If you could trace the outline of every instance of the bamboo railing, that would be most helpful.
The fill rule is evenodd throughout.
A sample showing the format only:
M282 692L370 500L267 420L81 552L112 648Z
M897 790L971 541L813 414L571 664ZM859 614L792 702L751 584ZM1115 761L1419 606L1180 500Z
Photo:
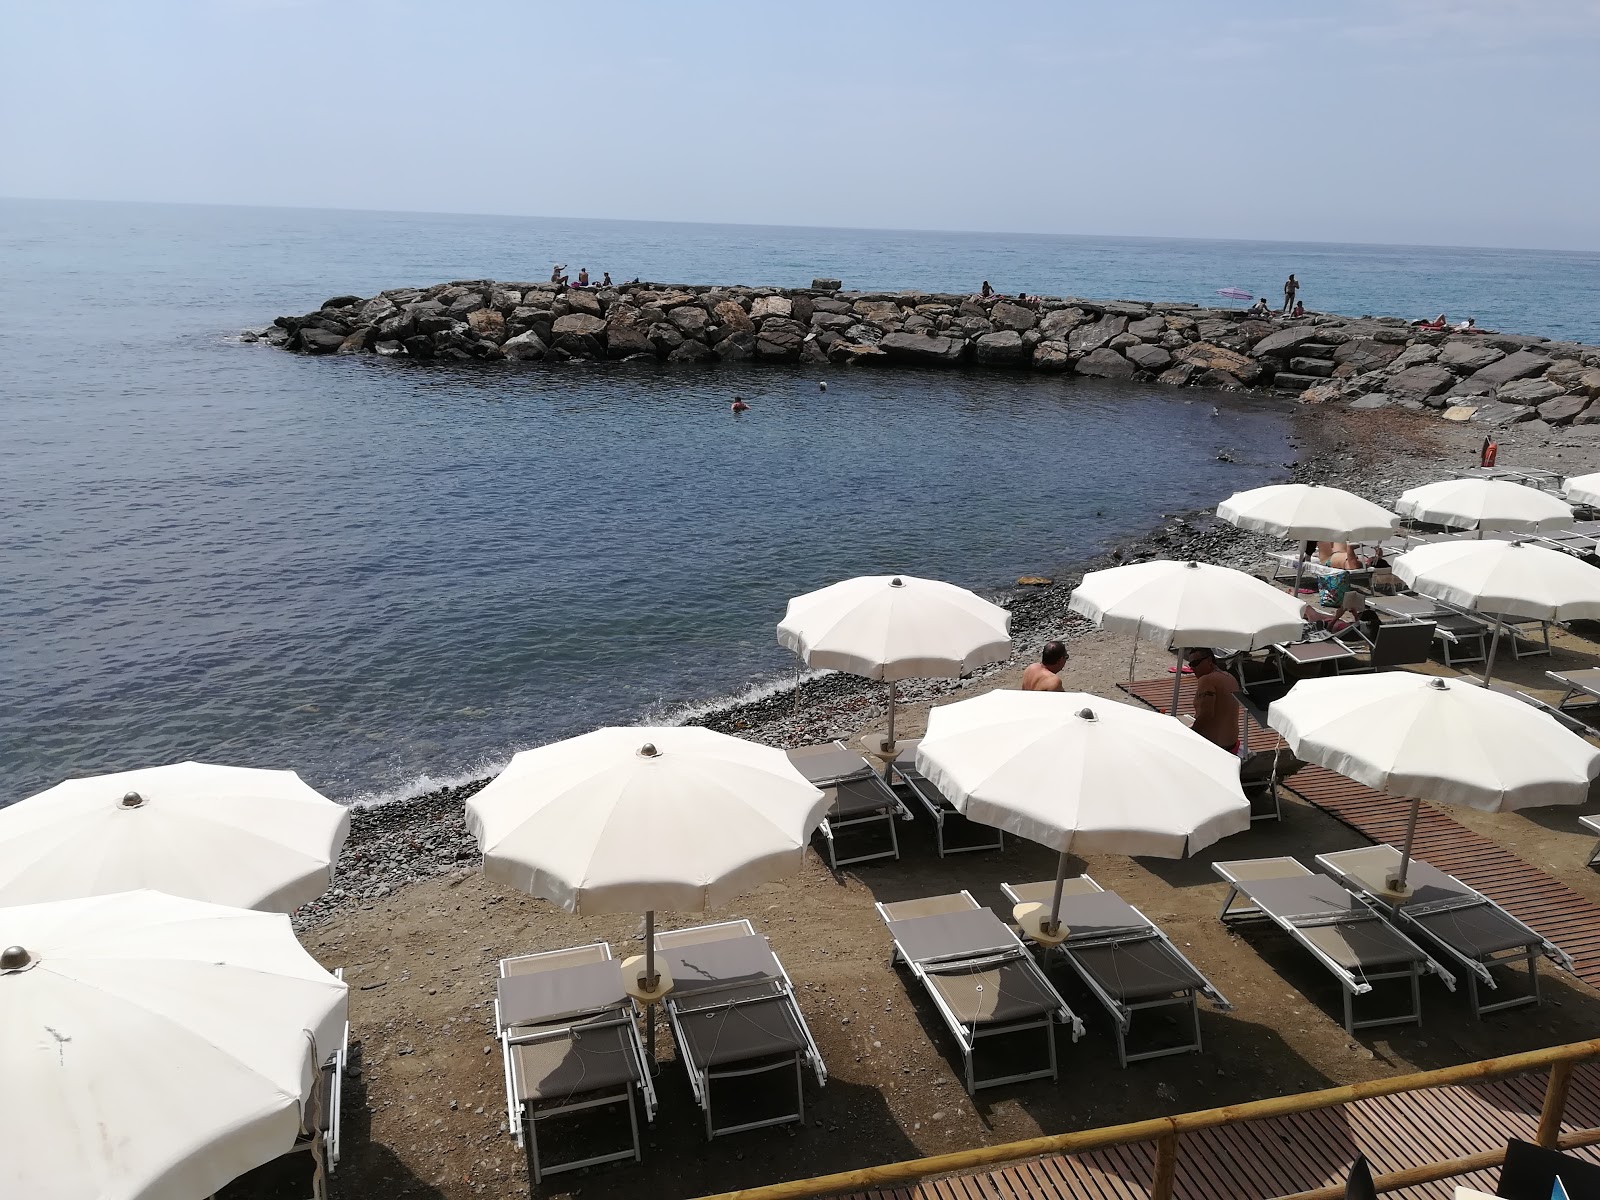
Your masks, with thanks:
M1600 1144L1600 1128L1560 1135L1572 1069L1576 1063L1600 1058L1600 1040L1596 1039L1407 1075L1076 1132L1046 1136L810 1178L721 1193L701 1200L803 1200L837 1193L898 1186L935 1176L959 1173L1045 1155L1075 1155L1120 1145L1154 1141L1156 1153L1150 1200L1170 1200L1183 1134L1256 1120L1288 1116L1341 1106L1365 1099L1455 1085L1480 1083L1546 1069L1550 1071L1536 1136L1539 1146L1563 1149ZM1501 1165L1504 1147L1475 1156L1418 1166L1374 1180L1381 1193ZM1295 1194L1287 1200L1337 1200L1345 1194L1343 1184Z

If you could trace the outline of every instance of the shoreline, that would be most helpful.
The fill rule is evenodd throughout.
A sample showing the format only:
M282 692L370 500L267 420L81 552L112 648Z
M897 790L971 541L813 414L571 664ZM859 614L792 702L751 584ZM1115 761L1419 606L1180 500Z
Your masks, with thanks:
M494 778L488 775L376 803L351 805L351 830L332 889L294 914L295 927L309 930L350 909L365 907L432 877L475 868L480 853L464 822L464 802ZM1266 540L1218 521L1210 509L1169 515L1142 534L1123 539L1098 555L1065 566L1046 586L1002 589L995 597L1012 611L1013 655L960 680L911 680L901 686L900 703L909 707L959 692L1031 660L1042 642L1053 636L1071 643L1094 631L1091 624L1067 610L1070 594L1084 573L1103 567L1157 557L1198 558L1230 565L1249 565ZM1298 414L1291 437L1300 458L1284 473L1290 480L1334 483L1380 500L1435 475L1446 456L1470 451L1470 431L1393 412L1366 453L1351 454L1350 436L1370 435L1377 416L1311 409ZM796 715L792 681L751 682L729 697L694 706L684 722L779 746L848 736L885 714L883 685L847 674L827 672L803 678L800 711ZM1460 445L1430 445L1442 436Z

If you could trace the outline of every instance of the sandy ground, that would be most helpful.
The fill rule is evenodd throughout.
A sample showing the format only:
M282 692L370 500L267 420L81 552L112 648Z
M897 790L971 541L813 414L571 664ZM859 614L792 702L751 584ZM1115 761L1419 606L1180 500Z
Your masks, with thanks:
M1364 843L1330 818L1286 795L1283 822L1262 824L1182 863L1099 855L1076 865L1153 917L1235 1005L1230 1013L1202 1005L1203 1054L1150 1060L1119 1070L1108 1017L1066 971L1054 976L1089 1031L1078 1044L1061 1043L1061 1079L1002 1086L968 1098L960 1082L960 1058L931 1007L889 963L889 941L872 903L966 888L1005 918L1010 913L998 885L1052 876L1053 854L1012 838L1004 851L937 858L926 818L901 826L902 858L831 873L814 854L799 878L752 892L727 912L665 920L670 925L743 916L767 936L789 972L832 1076L824 1089L807 1077L807 1122L704 1141L698 1111L665 1031L658 1042L660 1115L645 1137L644 1164L617 1164L546 1179L543 1193L586 1197L682 1197L1429 1068L1593 1036L1600 1023L1600 994L1546 970L1546 1005L1473 1021L1464 998L1431 979L1423 986L1425 1025L1344 1033L1338 985L1291 941L1266 931L1227 931L1215 915L1225 890L1209 869L1213 857L1311 856ZM349 983L354 1059L344 1107L344 1157L333 1182L336 1196L518 1196L529 1186L521 1155L507 1134L504 1084L491 1007L497 958L607 938L619 955L638 951L639 922L634 918L579 919L485 880L470 864L363 905L338 911L303 938L322 963L343 966ZM1454 810L1452 814L1599 902L1600 877L1583 866L1594 840L1576 825L1581 808L1499 816ZM1129 669L1129 641L1094 633L1075 639L1066 686L1111 697ZM1544 670L1593 663L1600 645L1563 634L1554 661L1535 657L1505 667L1511 680L1549 695ZM1374 425L1386 437L1415 436L1427 455L1457 460L1480 434L1433 423L1423 433ZM255 1198L303 1195L303 1181L280 1169L241 1180L226 1195ZM900 709L902 737L922 731L927 705ZM1583 454L1588 447L1539 444L1523 455ZM1014 665L969 690L1016 685ZM1146 651L1138 674L1161 673L1161 655ZM1146 1036L1163 1034L1161 1017L1146 1019ZM1323 432L1343 430L1342 417L1325 421Z

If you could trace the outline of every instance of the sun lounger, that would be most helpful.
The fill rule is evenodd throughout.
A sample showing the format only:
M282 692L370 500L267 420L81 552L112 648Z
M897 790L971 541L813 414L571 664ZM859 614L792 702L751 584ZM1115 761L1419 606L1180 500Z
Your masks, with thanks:
M1584 737L1593 736L1597 729L1572 711L1559 708L1543 699L1520 690L1516 686L1497 679L1489 684L1489 689L1510 697L1546 713L1570 731Z
M1416 944L1392 926L1369 902L1328 876L1314 873L1292 857L1215 862L1212 869L1230 886L1219 914L1224 923L1259 918L1271 921L1312 954L1339 982L1343 990L1344 1024L1347 1030L1398 1023L1421 1023L1420 978L1426 970L1438 975L1453 992L1455 978ZM1372 992L1372 983L1390 979L1409 979L1412 998L1411 1010L1401 1015L1355 1021L1353 998Z
M1401 929L1426 935L1465 970L1473 1016L1540 1001L1537 960L1542 954L1563 969L1572 969L1571 957L1483 894L1423 861L1412 858L1406 877L1414 892L1410 900L1395 906L1382 895L1386 879L1398 870L1401 854L1394 846L1376 845L1316 856L1317 863L1347 887L1357 891L1384 910ZM1480 1003L1479 984L1498 989L1493 967L1525 964L1530 992L1488 1004Z
M641 1156L634 1093L642 1093L647 1121L655 1119L655 1095L635 1019L636 1007L624 990L622 971L605 942L585 946L501 959L495 1010L507 1091L509 1128L527 1156L530 1186L536 1186L544 1175ZM626 1106L631 1130L630 1148L557 1164L544 1163L538 1143L539 1124L567 1114L620 1104Z
M1084 1030L1080 1020L1058 993L1015 932L965 891L953 894L875 905L894 942L893 960L903 961L925 990L962 1051L966 1088L970 1095L980 1088L1045 1077L1057 1078L1055 1023L1069 1024L1075 1042ZM979 1078L973 1060L981 1041L1043 1030L1047 1046L1047 1065L1035 1069Z
M835 869L843 865L899 856L895 819L912 820L912 814L866 758L837 741L786 751L793 764L813 785L833 793L828 813L819 827L827 846L831 866ZM890 849L839 858L836 840L840 831L881 823L887 826Z
M342 1093L348 1055L350 1026L347 1019L343 1027L340 1045L324 1060L314 1084L309 1102L302 1114L301 1128L289 1153L309 1152L313 1160L313 1196L319 1200L327 1196L327 1177L335 1171L340 1158ZM332 973L341 981L344 977L343 968L335 968Z
M1088 874L1064 881L1059 915L1069 934L1058 950L1112 1018L1116 1034L1119 1063L1125 1068L1129 1062L1202 1050L1197 996L1203 994L1224 1011L1232 1006L1207 978L1183 956L1159 927L1113 892L1104 891ZM1127 1037L1136 1011L1183 1005L1188 1011L1193 1039L1176 1045L1128 1053ZM1013 904L1031 903L1052 904L1055 880L1015 885L1002 883L1001 890Z
M1491 626L1477 617L1464 613L1447 611L1439 614L1435 620L1435 637L1439 641L1445 663L1450 666L1484 661L1487 654L1487 642Z
M1578 821L1582 826L1600 838L1600 816L1581 816ZM1586 866L1593 867L1600 863L1600 841L1597 841L1587 860Z
M915 761L920 738L904 744L891 765L892 778L898 779L918 800L934 821L938 852L941 858L951 853L1004 849L1003 833L999 830L970 821L956 810L953 804L916 768ZM947 844L947 822L951 831L969 835L958 840L956 844Z
M1563 672L1546 671L1546 677L1562 687L1564 692L1556 707L1564 711L1578 710L1600 706L1600 668L1587 668ZM1583 696L1583 703L1574 705L1572 701Z
M810 1066L821 1086L827 1077L821 1054L801 1014L790 979L765 939L745 919L663 932L656 935L657 960L666 966L675 985L664 1001L678 1054L685 1065L696 1100L703 1110L707 1140L717 1135L804 1120L803 1068ZM739 1108L740 1120L718 1125L714 1116L715 1087L736 1080L757 1080L760 1076L793 1081L793 1103L775 1114L752 1116L745 1105Z

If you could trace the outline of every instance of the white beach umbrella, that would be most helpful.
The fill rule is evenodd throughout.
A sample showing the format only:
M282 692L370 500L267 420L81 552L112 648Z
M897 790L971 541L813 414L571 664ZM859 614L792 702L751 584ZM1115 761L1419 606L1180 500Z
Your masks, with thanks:
M321 968L297 943L287 918L141 891L0 909L0 1114L0 1196L35 1199L158 1200L211 1195L235 1177L292 1149L321 1063L339 1043L346 1018L346 985Z
M1557 551L1514 541L1446 541L1422 546L1399 557L1393 567L1396 576L1418 593L1470 611L1550 621L1600 617L1600 570L1570 555ZM1497 620L1485 663L1484 683L1491 678L1501 627Z
M1047 938L1055 927L1067 853L1114 853L1179 858L1250 827L1249 804L1241 789L1238 759L1190 729L1150 710L1085 694L1001 690L933 709L917 754L917 768L968 818L1048 846L1060 853L1056 893L1040 927Z
M1183 650L1211 646L1245 651L1300 638L1304 630L1303 606L1297 599L1239 570L1195 562L1156 560L1088 573L1071 595L1068 607L1107 629L1162 640L1179 655L1179 669L1174 679L1172 712L1175 717Z
M645 912L646 921L643 993L659 995L670 982L659 979L654 960L654 911L702 912L724 904L748 890L799 871L811 836L828 808L828 798L799 773L783 751L693 726L645 728L607 728L517 754L502 773L466 802L467 823L483 851L485 875L579 914Z
M1217 516L1238 528L1296 540L1332 540L1355 541L1386 537L1400 524L1398 515L1344 489L1313 484L1292 483L1262 487L1233 494L1218 506ZM1298 593L1304 554L1297 567L1295 589Z
M797 653L812 668L830 668L889 683L888 743L894 742L895 681L913 678L954 678L1003 659L1010 653L1009 611L968 591L941 581L902 575L857 577L791 599L776 632L779 643Z
M1395 507L1398 512L1414 519L1457 528L1476 528L1481 531L1533 532L1574 519L1571 507L1558 497L1540 489L1500 480L1465 478L1448 480L1413 488L1403 493Z
M1406 672L1302 680L1269 709L1269 721L1299 758L1321 765L1375 789L1414 800L1393 893L1403 896L1420 799L1493 811L1585 802L1600 767L1600 752L1546 714L1511 697L1469 683Z
M148 888L183 897L246 908L287 912L320 896L330 883L333 866L348 833L349 812L309 787L293 772L187 762L70 780L0 810L0 905L30 903Z
M1562 493L1571 503L1600 508L1600 472L1567 478L1562 486Z

